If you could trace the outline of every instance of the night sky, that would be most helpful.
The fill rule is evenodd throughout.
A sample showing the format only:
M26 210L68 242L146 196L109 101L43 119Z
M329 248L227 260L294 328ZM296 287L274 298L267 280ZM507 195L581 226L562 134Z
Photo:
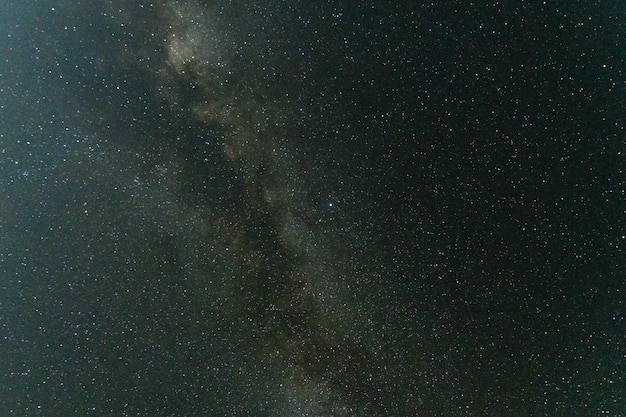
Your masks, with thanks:
M0 416L132 416L289 417L626 416L626 4L622 1L421 1L33 0L0 1Z

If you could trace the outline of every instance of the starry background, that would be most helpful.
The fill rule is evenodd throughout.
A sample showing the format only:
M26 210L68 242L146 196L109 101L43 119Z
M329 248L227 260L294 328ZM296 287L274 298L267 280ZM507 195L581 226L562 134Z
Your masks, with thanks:
M0 8L0 415L18 416L626 416L624 128L626 103L626 5L622 2L576 1L305 2L246 2L186 0L30 1L4 0Z

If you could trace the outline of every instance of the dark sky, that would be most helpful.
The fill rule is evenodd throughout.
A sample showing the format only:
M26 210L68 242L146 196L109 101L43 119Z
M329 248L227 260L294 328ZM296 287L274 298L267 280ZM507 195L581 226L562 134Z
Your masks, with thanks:
M623 2L578 1L246 2L187 0L29 1L5 0L0 3L0 416L418 416L626 416L625 138L626 105L626 8Z

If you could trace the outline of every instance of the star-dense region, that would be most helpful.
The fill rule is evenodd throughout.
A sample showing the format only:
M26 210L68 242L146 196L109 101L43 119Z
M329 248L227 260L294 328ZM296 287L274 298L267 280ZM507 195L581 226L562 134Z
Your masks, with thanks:
M415 416L419 417L494 416L626 416L625 234L626 3L592 1L333 1L121 0L3 0L0 11L0 416Z

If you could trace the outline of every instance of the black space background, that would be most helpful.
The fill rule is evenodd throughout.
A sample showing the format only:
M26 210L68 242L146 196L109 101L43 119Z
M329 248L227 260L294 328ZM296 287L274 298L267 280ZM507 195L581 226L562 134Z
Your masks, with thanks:
M624 129L626 101L626 7L618 2L362 2L48 1L20 2L9 0L0 5L0 410L2 416L589 416L626 415L626 351L624 251ZM203 42L214 41L227 65L188 64L181 73L172 63L167 36L195 18L189 10L206 12ZM210 98L214 108L237 116L205 116Z

